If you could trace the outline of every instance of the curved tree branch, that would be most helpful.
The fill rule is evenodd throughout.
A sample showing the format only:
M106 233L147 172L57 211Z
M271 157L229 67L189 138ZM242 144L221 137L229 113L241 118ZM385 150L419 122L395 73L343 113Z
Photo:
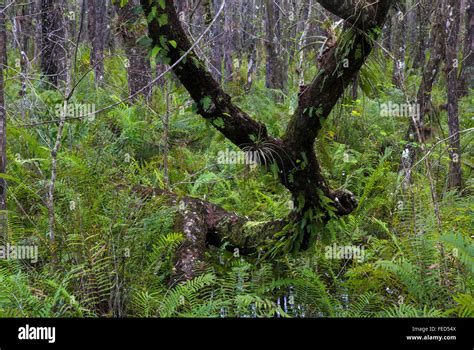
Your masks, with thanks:
M348 85L352 82L353 78L360 70L372 50L374 40L376 40L390 8L391 0L380 0L364 9L375 13L369 22L364 22L365 32L346 24L345 30L335 45L327 49L320 59L320 70L310 85L303 87L299 97L298 107L288 125L284 139L284 145L294 157L308 159L302 166L295 170L294 178L297 179L290 190L294 193L299 193L311 201L318 198L318 189L323 189L326 196L333 199L340 215L348 214L356 205L355 197L348 193L333 193L324 183L313 148L314 143L323 123L328 116ZM345 19L349 19L349 11L356 12L363 2L357 0L358 6L346 0L342 1L318 1L325 7Z
M329 10L347 20L345 31L335 46L330 48L323 54L319 72L311 84L303 89L299 97L298 107L289 124L284 138L280 140L269 135L265 125L255 120L235 105L206 69L204 64L195 53L181 25L172 0L140 0L148 21L149 35L155 47L159 48L170 64L174 65L173 71L190 94L197 106L197 112L207 120L228 139L242 149L264 150L268 157L266 164L273 163L278 166L280 179L283 185L288 188L297 204L297 208L291 217L293 221L310 222L316 220L324 224L329 218L331 213L339 215L346 215L353 211L358 203L350 191L332 191L323 177L314 149L314 143L324 121L328 116L347 86L360 69L368 56L384 22L391 4L392 0L380 0L370 3L360 0L348 1L319 1ZM303 249L308 247L310 237L315 230L303 228L303 238L299 247ZM180 61L184 52L190 52L186 59ZM328 198L333 202L329 205L324 197Z
M324 8L354 26L365 31L365 30L379 26L384 19L390 6L393 1L379 0L317 0Z
M142 186L134 186L133 191L145 199L155 195L165 199L169 207L177 208L177 216L175 220L175 230L184 234L184 243L177 249L175 267L176 271L174 279L190 279L199 268L199 264L204 260L204 254L208 246L220 247L225 246L228 251L235 252L237 248L240 255L254 255L259 253L259 249L263 243L272 241L274 235L282 230L290 222L286 220L277 220L256 225L248 225L251 221L247 218L228 211L214 204L192 197L181 197L169 191Z
M254 144L256 140L275 142L275 140L269 136L265 125L256 121L232 103L230 96L226 94L206 69L202 61L193 50L189 55L176 66L173 71L196 103L198 112L202 116L208 121L227 138L239 147L243 147ZM140 0L147 17L156 9L156 16L149 23L149 35L153 42L153 46L158 47L167 52L166 56L172 65L181 58L182 54L191 48L191 44L181 25L172 0L164 1L166 8L162 8L157 0ZM167 18L167 23L160 25L159 18ZM167 43L162 42L167 39Z

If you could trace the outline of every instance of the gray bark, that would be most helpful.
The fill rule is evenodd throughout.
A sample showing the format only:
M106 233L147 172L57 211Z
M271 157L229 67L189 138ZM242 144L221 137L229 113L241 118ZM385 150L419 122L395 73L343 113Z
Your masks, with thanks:
M107 23L106 21L107 17L106 2L102 0L88 0L88 22L89 38L92 44L92 47L90 57L90 63L94 70L96 86L101 86L103 82L105 73L104 70L104 55L105 41L107 30Z
M463 61L462 65L461 86L461 96L464 96L468 94L469 90L474 88L474 19L474 0L466 0L465 15L465 26L463 42Z
M124 47L127 60L126 68L127 70L129 94L134 96L139 90L146 97L150 97L152 86L147 86L152 80L151 66L148 57L147 49L139 46L136 43L140 36L146 32L146 28L141 27L139 24L141 19L139 14L134 12L134 7L138 5L138 0L131 0L122 8L118 2L115 4L118 15L119 25L118 31Z
M404 13L401 8L392 18L392 42L391 46L394 54L394 65L392 81L395 86L402 88L404 83L405 62L406 42L406 18Z
M43 74L49 83L47 87L51 86L55 88L59 88L59 84L65 81L66 74L65 69L65 24L63 15L64 11L60 0L41 0L41 54L40 58L41 62L41 69Z
M211 63L211 72L214 78L219 82L222 78L222 62L223 58L222 43L222 22L220 17L215 23L211 30L212 39L211 48L212 52ZM212 13L214 17L221 6L221 0L212 0Z
M4 93L4 68L6 68L6 38L5 19L4 8L3 5L0 9L0 173L6 173L6 129L7 127L5 102ZM6 179L0 178L0 211L5 211L7 208L7 184ZM0 233L6 233L6 213L0 213Z
M266 36L265 40L266 54L266 88L285 91L286 87L287 78L285 75L285 65L283 48L281 43L282 33L281 25L282 21L281 9L281 0L265 0L266 12L266 17L265 21L266 27Z
M459 129L459 109L458 105L459 93L459 88L458 69L460 65L458 54L458 40L460 25L460 11L459 0L448 0L448 7L447 9L448 17L446 25L447 31L446 59L447 67L447 79L448 111L449 143L449 153L451 161L449 168L449 187L460 189L462 185L461 160L461 153Z

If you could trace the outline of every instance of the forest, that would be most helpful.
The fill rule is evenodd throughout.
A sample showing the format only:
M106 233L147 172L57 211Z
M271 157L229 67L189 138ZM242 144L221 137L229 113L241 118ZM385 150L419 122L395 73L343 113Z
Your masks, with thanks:
M0 318L474 318L474 42L474 0L0 0Z

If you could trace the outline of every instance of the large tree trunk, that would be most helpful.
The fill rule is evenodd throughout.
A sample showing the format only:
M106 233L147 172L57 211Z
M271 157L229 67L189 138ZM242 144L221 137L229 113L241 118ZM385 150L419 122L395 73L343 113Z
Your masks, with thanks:
M53 87L59 88L59 83L65 81L65 43L65 26L63 14L64 10L60 0L41 0L41 54L40 56L42 73Z
M447 67L447 84L448 106L449 147L449 153L451 161L449 168L449 187L460 189L462 184L461 163L461 154L459 128L458 103L459 95L458 70L459 66L458 49L458 40L460 24L460 7L459 0L448 0L448 9L447 7L448 18L446 27L447 31L446 59Z
M267 253L259 249L261 244L267 240L271 240L275 234L279 232L289 223L285 220L277 220L250 226L245 225L250 221L247 217L239 216L211 203L196 198L180 196L165 190L136 185L133 190L144 198L150 198L155 195L167 199L167 205L178 209L175 225L175 230L184 234L185 241L178 250L176 256L175 272L174 280L191 279L204 259L204 254L208 246L220 247L224 245L226 250L243 255L253 255Z
M230 98L206 70L205 66L195 53L181 25L172 1L166 0L164 9L159 5L160 1L140 0L146 16L157 10L157 18L165 13L169 21L164 24L155 19L149 22L149 35L155 45L166 49L175 74L196 103L197 112L234 144L246 151L251 150L258 152L266 159L259 162L268 166L273 165L277 167L281 183L290 191L297 207L288 218L289 225L278 239L287 239L284 252L308 248L332 215L347 215L355 209L357 202L352 193L345 191L333 191L323 177L314 149L315 140L323 124L348 85L361 68L372 49L378 33L384 22L391 4L390 0L383 0L371 5L359 7L356 1L339 0L335 1L320 1L325 7L348 21L344 33L345 37L321 57L321 69L311 84L304 89L299 97L298 106L289 123L285 136L281 139L270 136L265 125L252 119L249 115L233 104ZM201 252L202 243L197 247L192 234L188 243ZM191 248L184 259L198 258ZM174 41L173 45L164 44L159 40L163 37ZM349 50L340 50L342 43L348 46ZM341 65L341 60L350 64ZM185 59L182 53L187 53Z
M142 28L139 24L141 19L140 15L134 12L134 7L138 5L138 0L129 0L125 6L121 7L118 1L115 6L118 14L119 26L119 33L124 46L127 60L127 68L129 95L136 95L138 92L147 97L151 94L152 87L147 85L152 81L152 75L150 63L147 58L148 54L146 49L135 44L139 38L145 34L146 28Z

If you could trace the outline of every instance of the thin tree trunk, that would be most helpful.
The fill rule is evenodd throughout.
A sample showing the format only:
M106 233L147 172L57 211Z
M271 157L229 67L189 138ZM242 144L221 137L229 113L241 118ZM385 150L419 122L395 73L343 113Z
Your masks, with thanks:
M33 53L32 57L40 57L41 53L42 41L42 12L41 5L43 0L34 0L32 4L32 13L36 14L32 17L33 21L33 28L35 28L34 34L32 35L34 39L33 42Z
M134 6L138 5L138 0L130 0L125 6L121 7L118 1L115 6L118 14L119 26L119 33L123 43L127 60L127 70L129 94L132 95L142 90L142 95L149 97L153 87L147 86L152 80L151 66L148 58L148 53L146 49L137 45L136 43L140 36L146 33L146 29L138 25L141 19L139 14L134 11Z
M5 19L4 8L2 5L0 8L0 174L6 174L6 134L7 128L6 111L4 93L4 68L6 68L6 38ZM4 211L0 215L0 232L5 240L7 237L7 218L6 214L7 206L7 183L4 178L0 178L0 211Z
M445 34L445 11L444 0L437 0L436 7L433 16L435 23L432 28L431 35L432 46L429 60L423 68L422 79L417 95L417 101L419 113L415 118L410 119L406 140L410 142L416 142L423 143L425 138L418 139L418 130L420 135L423 136L421 132L423 128L425 116L430 110L431 97L432 89L440 71L440 67L446 53L445 45L446 41ZM413 164L416 157L416 148L408 143L407 149L411 164Z
M55 266L58 262L58 248L56 232L55 207L54 209L55 202L54 195L57 176L58 158L58 154L60 150L68 109L70 94L72 89L71 68L72 58L68 49L68 46L64 47L65 51L65 63L64 61L66 77L64 92L64 100L62 108L60 112L60 116L55 142L51 151L51 175L48 187L47 198L46 202L48 211L49 235L51 254L53 266ZM68 43L68 39L69 35L67 25L64 28L64 33L65 43Z
M95 11L94 0L84 0L82 1L87 1L87 31L89 42L92 43L94 39L95 33L95 21L94 23ZM91 54L92 56L92 51Z
M25 122L26 102L27 98L26 93L27 87L28 71L30 67L30 62L28 57L29 51L29 39L32 34L32 23L30 15L30 4L24 4L21 8L21 15L22 19L20 22L20 48L21 46L20 55L20 63L21 73L20 77L21 81L21 90L19 94L22 97L21 106L20 105L21 111L22 121Z
M400 10L396 15L392 17L392 33L393 37L392 42L392 49L395 57L393 73L392 81L395 86L402 88L404 82L405 62L406 42L405 38L406 34L406 19L404 13Z
M168 160L169 150L169 125L170 103L170 95L169 82L165 83L166 107L166 112L163 118L163 167L164 181L167 191L170 187L169 170Z
M234 5L232 1L226 1L224 12L224 68L224 81L229 83L232 79L234 69L233 65L234 41L234 19L233 17Z
M55 88L59 88L60 83L65 81L64 61L65 55L65 28L63 18L63 13L60 0L41 0L41 69L43 74L50 84L47 87L52 85Z
M460 25L460 13L459 0L448 0L448 18L446 26L447 30L446 60L447 66L447 83L448 105L449 148L450 163L449 170L449 179L448 183L450 188L455 188L460 189L462 185L461 160L461 154L459 128L459 113L458 102L459 96L458 69L460 65L458 55L458 40Z
M104 74L104 54L106 31L106 21L107 15L106 6L106 2L102 0L89 0L88 17L89 38L90 38L92 45L90 62L94 70L96 86L100 86L103 84Z
M462 64L461 87L460 96L465 96L468 94L469 90L474 88L474 20L474 0L466 0L465 17L465 29L463 43L463 60Z
M417 69L424 66L425 61L425 50L427 46L427 32L428 28L427 24L429 23L429 17L426 13L425 7L426 5L423 0L421 0L418 5L413 11L416 11L418 30L416 44L414 48L414 57L413 68ZM434 6L431 3L430 6Z
M222 43L222 22L220 17L214 24L211 30L212 41L211 45L211 49L212 53L210 63L211 61L211 72L213 76L217 81L221 81L222 77L222 62L223 58ZM220 8L222 0L209 0L212 1L212 12L214 16Z
M286 77L284 77L284 67L283 56L281 41L281 14L279 6L281 5L281 0L265 0L266 12L266 37L265 41L266 53L266 88L285 91L286 87Z
M256 34L260 29L258 25L260 10L256 8L258 1L252 0L245 3L246 5L243 11L243 16L249 20L243 20L242 24L245 29L242 41L246 48L247 62L246 82L245 89L247 92L251 89L253 82L254 77L257 72L258 43L258 41Z
M414 144L416 140L423 155L426 153L425 140L423 131L424 116L429 110L428 105L431 99L431 91L439 72L441 63L445 53L445 44L444 25L445 13L444 0L438 0L433 15L435 20L435 24L432 29L432 41L433 45L430 57L423 70L422 80L417 95L417 106L410 116L410 123L407 134L408 144L402 155L401 166L405 174L403 182L403 188L407 191L411 185L411 171L417 155L417 149ZM429 158L425 157L424 161L428 178L437 225L439 231L441 228L441 221L437 194L436 189L431 172L431 166ZM416 231L416 223L414 223L414 228ZM403 91L406 93L405 86ZM414 201L414 197L412 197L412 202Z
M312 10L313 4L312 0L309 1L305 10L305 17L304 21L303 28L298 44L299 57L298 68L298 76L299 86L304 86L304 70L305 54L306 50L304 48L307 43L307 38L310 27L310 22L312 15Z

